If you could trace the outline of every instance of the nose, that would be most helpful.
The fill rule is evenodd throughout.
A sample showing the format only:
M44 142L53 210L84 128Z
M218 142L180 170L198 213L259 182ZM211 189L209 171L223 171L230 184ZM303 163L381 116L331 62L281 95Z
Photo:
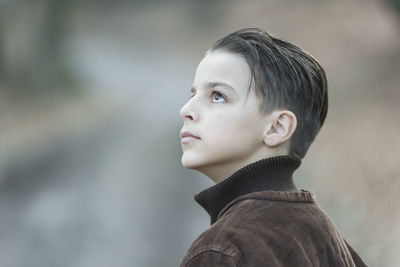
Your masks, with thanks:
M196 113L193 106L194 105L190 102L192 101L190 99L185 105L184 104L180 110L180 116L185 122L185 120L189 120L194 121L198 119L197 111Z

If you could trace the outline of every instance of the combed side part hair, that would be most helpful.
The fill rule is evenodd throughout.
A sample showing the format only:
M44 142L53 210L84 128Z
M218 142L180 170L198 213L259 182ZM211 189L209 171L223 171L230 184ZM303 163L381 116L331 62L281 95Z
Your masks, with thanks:
M216 41L208 52L220 50L241 54L246 60L250 68L252 77L247 96L250 91L252 82L255 83L255 92L260 100L260 112L267 114L276 109L288 109L296 115L297 121L297 127L291 139L289 154L293 154L303 158L324 123L328 108L328 88L326 74L321 65L308 53L296 46L284 40L275 37L260 28L246 28L234 32Z

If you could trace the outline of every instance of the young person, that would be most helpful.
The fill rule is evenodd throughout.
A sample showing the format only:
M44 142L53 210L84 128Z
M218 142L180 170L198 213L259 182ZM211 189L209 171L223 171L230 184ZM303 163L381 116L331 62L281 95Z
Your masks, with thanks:
M293 181L292 174L300 166L301 161L323 124L327 114L328 104L327 82L324 70L314 58L291 43L274 37L259 28L248 28L236 31L216 41L206 54L197 67L190 98L180 111L184 124L181 131L182 165L187 168L199 171L213 180L216 184L194 196L195 200L210 214L211 225L194 241L181 262L182 266L368 266L340 234L332 221L316 202L315 193L298 189Z

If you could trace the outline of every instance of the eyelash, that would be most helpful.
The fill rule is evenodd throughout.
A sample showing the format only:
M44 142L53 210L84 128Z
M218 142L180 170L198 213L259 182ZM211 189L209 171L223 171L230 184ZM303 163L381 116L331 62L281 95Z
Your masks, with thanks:
M217 91L213 91L212 93L213 99L215 95L218 94L226 101L227 101L226 97L224 95ZM220 103L219 101L218 103Z
M221 93L218 91L213 91L211 95L214 97L215 94L219 94L219 95L223 97L221 98L225 98L224 99L227 103L227 98ZM188 98L190 99L195 95L192 95ZM219 101L218 103L220 103Z

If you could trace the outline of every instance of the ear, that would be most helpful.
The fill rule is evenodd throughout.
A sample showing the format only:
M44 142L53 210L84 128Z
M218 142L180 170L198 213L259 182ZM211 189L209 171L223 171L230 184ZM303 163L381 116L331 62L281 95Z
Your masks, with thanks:
M272 112L269 116L269 120L264 131L264 143L269 146L273 147L277 146L286 142L290 139L294 132L297 126L297 119L294 113L288 110L277 110Z

